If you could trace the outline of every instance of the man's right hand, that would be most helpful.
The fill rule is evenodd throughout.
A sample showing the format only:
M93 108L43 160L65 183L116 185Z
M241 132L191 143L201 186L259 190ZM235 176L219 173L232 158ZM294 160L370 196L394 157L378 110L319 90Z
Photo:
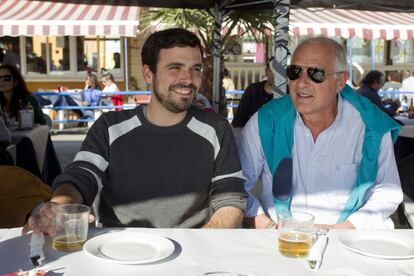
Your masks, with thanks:
M277 229L277 224L267 216L264 214L262 214L255 217L246 217L245 220L250 226L250 228L263 229Z
M54 202L45 202L40 209L33 212L29 218L28 221L23 228L22 233L25 234L31 230L36 234L42 232L47 234L52 237L56 235L55 221L56 213L56 208L58 204Z

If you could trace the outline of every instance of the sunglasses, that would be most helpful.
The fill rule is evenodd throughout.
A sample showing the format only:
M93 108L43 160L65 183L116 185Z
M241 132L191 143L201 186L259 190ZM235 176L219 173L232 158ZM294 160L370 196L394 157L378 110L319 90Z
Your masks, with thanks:
M11 81L13 77L10 75L0 75L0 80L2 80L6 82L10 82Z
M326 73L324 69L317 68L315 67L304 67L296 65L289 65L286 70L287 76L291 81L296 80L301 76L304 69L307 68L306 72L308 76L313 82L318 83L322 83L326 78L329 75L344 73L346 71L342 71L330 73Z

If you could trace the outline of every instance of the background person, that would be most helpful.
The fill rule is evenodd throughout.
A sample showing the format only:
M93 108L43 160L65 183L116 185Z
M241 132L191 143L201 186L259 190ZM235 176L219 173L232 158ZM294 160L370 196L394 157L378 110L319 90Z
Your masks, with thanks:
M99 183L103 185L100 195L99 214L103 227L119 226L138 227L234 228L240 225L246 203L246 195L242 185L244 181L236 146L230 127L225 118L212 112L204 112L191 105L201 85L202 77L202 60L203 52L200 40L195 34L183 29L176 28L157 32L150 35L143 46L142 52L143 72L145 80L151 84L152 96L149 104L120 112L108 112L99 117L89 131L80 151L65 172L56 179L51 203L47 203L38 214L31 217L25 231L31 228L36 232L43 231L53 235L53 229L48 229L55 205L65 203L80 203L91 205L98 191Z
M390 217L402 200L402 192L394 155L393 140L397 138L399 127L393 120L365 98L358 95L347 84L347 62L344 48L334 40L323 37L316 37L302 42L298 45L287 68L290 94L284 97L272 100L253 115L243 130L238 142L243 171L246 178L245 188L249 195L248 206L246 216L252 227L260 228L273 227L277 214L293 211L307 212L315 216L315 223L327 228L360 229L383 229L394 228ZM252 189L259 176L263 183L263 191L257 198L253 196Z
M104 93L108 93L119 92L119 89L115 83L113 75L110 73L105 73L102 77L102 82L104 85L104 87L102 91ZM117 106L122 106L123 104L122 96L120 95L112 95L111 97L112 105ZM123 109L121 108L115 108L115 111L120 111Z
M262 106L266 103L273 99L272 87L273 85L273 76L272 72L270 68L270 63L273 58L266 63L265 75L267 80L259 82L250 84L246 89L244 93L241 98L240 102L233 120L232 125L237 128L241 128L245 126L247 122L254 113Z
M85 80L85 87L83 91L82 96L83 105L86 106L99 106L101 101L101 94L102 92L100 87L98 83L97 76L93 74L88 74ZM85 116L87 117L94 118L94 109L89 109L91 110L84 110Z
M367 98L374 104L383 111L391 117L395 116L397 110L399 106L399 102L395 101L390 98L386 99L384 103L378 93L384 85L384 75L382 72L375 70L370 70L364 77L361 81L361 85L356 91L358 94Z
M15 66L6 64L0 66L0 99L1 109L7 114L9 119L12 120L18 121L19 110L32 107L34 114L34 123L37 124L45 125L46 121L41 108L35 96L32 95L27 88L26 84L19 70Z

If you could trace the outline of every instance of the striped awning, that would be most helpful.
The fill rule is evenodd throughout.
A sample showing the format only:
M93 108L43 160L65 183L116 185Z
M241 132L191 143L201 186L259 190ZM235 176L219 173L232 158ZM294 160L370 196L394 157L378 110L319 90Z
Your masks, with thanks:
M105 1L105 5L97 4L77 4L45 1L13 0L0 0L0 36L47 36L51 35L64 36L69 35L73 36L96 35L136 36L138 23L139 7L133 6L111 5L111 2L115 3L117 1Z
M357 10L333 9L291 9L289 21L291 35L296 37L309 35L314 36L320 35L327 36L335 36L347 38L352 37L358 37L370 40L380 38L388 40L396 38L405 40L414 38L414 13L382 12L365 11Z

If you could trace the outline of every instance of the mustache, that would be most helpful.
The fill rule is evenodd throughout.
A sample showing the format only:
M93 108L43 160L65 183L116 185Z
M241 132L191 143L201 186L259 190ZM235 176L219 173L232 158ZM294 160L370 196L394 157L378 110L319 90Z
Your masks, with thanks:
M195 85L191 84L173 84L175 85L170 85L168 88L169 91L176 89L182 89L182 88L186 89L190 89L196 91L197 91L197 87Z

